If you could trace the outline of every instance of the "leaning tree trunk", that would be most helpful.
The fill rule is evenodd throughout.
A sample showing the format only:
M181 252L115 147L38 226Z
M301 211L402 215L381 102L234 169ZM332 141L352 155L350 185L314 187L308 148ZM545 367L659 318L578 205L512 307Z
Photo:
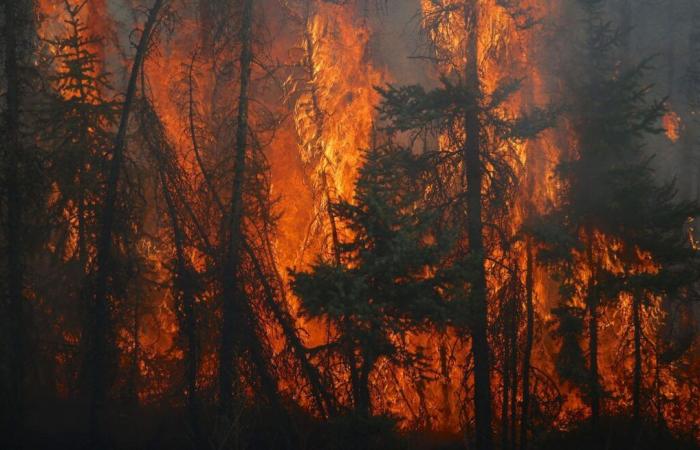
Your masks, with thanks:
M20 162L22 151L20 133L20 95L19 52L18 43L21 38L21 24L25 19L20 11L23 1L4 1L5 28L4 68L7 83L5 121L6 134L4 180L6 195L5 217L6 275L7 340L9 379L8 387L9 400L5 405L3 422L9 426L10 440L20 434L23 414L22 384L24 377L24 354L25 332L22 289L24 276L22 258L22 196L20 182Z
M316 367L312 365L307 356L307 352L293 324L293 320L283 306L279 305L275 299L274 291L267 278L262 264L255 253L254 249L243 238L242 242L243 248L253 264L256 277L263 287L265 302L273 313L282 328L283 332L309 381L313 398L320 414L326 416L335 412L334 404L328 392L322 385L320 375ZM192 57L188 72L189 89L188 98L188 117L191 141L197 164L202 175L207 189L219 211L224 212L224 206L201 156L197 140L195 122L193 70L196 58L196 52ZM207 240L202 229L191 210L189 210L192 219L203 238Z
M249 92L253 54L252 45L253 0L244 0L241 21L241 50L239 60L240 78L235 149L235 163L230 210L225 218L228 222L225 232L228 236L222 270L222 280L223 316L220 342L218 379L219 383L219 406L223 415L231 413L233 370L234 342L234 330L237 310L241 310L245 301L240 274L243 234L243 189L246 172L246 154L248 127Z
M266 277L261 263L248 243L244 241L244 247L253 264L258 281L262 284L265 295L266 303L277 319L283 331L285 336L299 361L300 365L310 384L311 393L319 413L323 416L329 417L335 414L335 404L329 392L324 387L321 382L321 376L316 367L307 359L306 350L293 324L293 320L284 307L278 304L274 297L274 292Z
M186 406L188 422L193 435L193 448L206 448L206 443L199 424L198 415L197 379L198 363L198 342L195 309L195 293L193 275L193 271L185 252L185 231L181 224L175 200L172 193L178 189L176 182L178 178L177 169L172 163L172 150L164 154L163 150L170 150L165 140L161 122L147 103L147 108L153 113L161 141L152 138L149 130L152 126L146 119L142 125L143 132L157 165L157 170L168 216L170 220L175 251L176 264L174 282L174 289L180 301L181 308L178 316L180 335L184 342L184 364L186 395Z
M108 280L112 272L112 243L118 187L123 158L130 112L136 92L138 74L146 53L151 34L158 18L158 14L165 0L156 0L150 11L138 45L132 66L109 169L106 191L101 220L96 259L97 267L92 315L91 340L89 352L90 382L90 395L89 416L90 438L93 448L100 447L101 428L101 418L108 388L106 375L107 365L105 354L107 349L108 329L110 325L108 291Z
M493 446L491 424L492 411L490 385L490 351L487 336L487 297L485 267L485 251L482 234L483 230L481 197L482 179L480 132L481 128L480 119L475 109L470 109L465 114L466 143L463 149L463 156L467 187L467 233L471 255L475 260L476 271L471 289L471 297L473 316L471 323L472 351L474 360L474 390L476 433L476 447L480 450L491 450ZM467 88L475 99L479 97L480 87L477 56L477 43L478 13L476 0L465 1L464 10L465 23L471 26L467 33L467 61L465 69Z

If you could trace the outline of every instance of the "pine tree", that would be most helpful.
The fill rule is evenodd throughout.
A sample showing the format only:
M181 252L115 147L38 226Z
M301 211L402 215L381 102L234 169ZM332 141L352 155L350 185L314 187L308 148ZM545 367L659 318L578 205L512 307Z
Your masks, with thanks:
M309 272L293 272L293 290L301 299L303 317L328 319L338 333L338 338L329 344L342 357L350 375L350 394L355 412L361 417L369 417L372 412L369 378L377 362L383 358L402 364L417 364L420 356L402 348L397 341L409 331L419 329L430 320L440 322L444 309L437 291L443 273L439 266L447 235L437 236L431 232L437 216L423 201L428 179L428 158L414 156L406 149L393 149L387 146L369 150L357 181L353 202L342 200L331 205L343 236L339 243L340 265L323 261L316 262Z

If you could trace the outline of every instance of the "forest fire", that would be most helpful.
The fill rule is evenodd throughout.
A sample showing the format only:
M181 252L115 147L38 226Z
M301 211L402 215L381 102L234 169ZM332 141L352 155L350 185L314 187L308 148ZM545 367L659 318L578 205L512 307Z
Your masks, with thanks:
M697 448L700 437L700 257L692 224L700 211L694 163L699 146L700 53L694 40L700 34L700 8L694 0L672 1L679 23L655 23L656 5L646 5L633 12L628 0L192 0L21 0L5 3L3 11L1 245L3 435L7 448L260 448L399 449ZM652 49L663 55L670 69L649 64ZM672 26L677 32L661 44L653 35Z

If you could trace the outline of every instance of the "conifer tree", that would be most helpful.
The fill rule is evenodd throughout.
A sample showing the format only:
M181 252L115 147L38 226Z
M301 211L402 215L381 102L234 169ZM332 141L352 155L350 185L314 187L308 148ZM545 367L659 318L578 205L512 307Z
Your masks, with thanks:
M631 319L634 335L633 407L635 419L640 415L641 363L641 324L644 305L649 292L669 294L684 285L688 286L696 277L696 259L684 233L685 221L696 214L696 205L677 201L675 185L659 183L645 145L650 137L662 132L657 123L665 111L663 102L649 100L650 86L644 82L649 60L619 69L617 50L622 32L605 19L602 0L580 0L584 16L584 35L576 71L568 76L568 92L573 93L567 116L576 138L575 153L560 164L559 173L564 186L559 206L534 228L548 247L540 253L541 260L550 265L561 282L561 305L555 312L562 344L557 357L557 368L561 377L581 387L590 406L592 423L596 425L602 412L601 404L605 396L598 363L599 319L603 311L618 308L623 291L633 296ZM587 364L580 340L587 335ZM649 268L645 254L659 269Z
M93 48L101 42L101 37L90 36L80 17L86 3L73 4L65 2L67 34L47 40L53 50L57 70L52 79L56 93L48 107L49 114L45 139L51 148L51 173L57 189L57 197L52 206L57 211L52 215L61 217L63 210L68 212L60 226L62 230L57 237L56 251L58 258L77 262L82 278L87 273L89 261L93 257L96 232L97 208L104 178L105 166L114 136L113 129L116 121L117 103L105 97L112 90L108 80L109 74L99 69L102 63Z
M412 155L410 151L387 146L369 150L357 180L354 201L343 200L330 204L342 230L338 248L340 263L319 261L313 265L310 271L293 273L293 290L301 299L303 317L328 319L338 333L337 339L330 343L344 360L350 376L350 396L354 410L360 417L369 417L372 412L369 378L377 362L383 357L400 364L420 364L420 355L403 350L397 341L409 331L419 329L430 321L441 321L444 309L437 291L444 273L439 266L446 245L445 240L449 234L437 236L431 232L438 215L424 203L429 157Z
M387 121L388 133L403 132L413 136L427 135L447 137L448 145L440 150L434 169L436 176L433 182L445 190L450 219L461 227L459 243L454 249L454 256L465 271L462 279L463 285L455 292L460 299L453 325L471 334L474 361L475 405L477 448L488 449L492 446L491 418L490 367L491 351L487 337L488 323L488 301L495 294L487 289L485 274L486 261L498 245L500 230L487 230L484 224L485 218L495 221L508 215L508 200L517 187L516 172L518 161L513 144L534 137L551 123L552 111L535 109L531 113L513 117L503 113L507 101L520 87L520 80L503 79L490 94L474 88L475 81L453 80L443 77L441 86L429 91L418 85L397 87L389 86L380 90L383 100L379 108L382 119ZM487 179L488 188L484 188Z

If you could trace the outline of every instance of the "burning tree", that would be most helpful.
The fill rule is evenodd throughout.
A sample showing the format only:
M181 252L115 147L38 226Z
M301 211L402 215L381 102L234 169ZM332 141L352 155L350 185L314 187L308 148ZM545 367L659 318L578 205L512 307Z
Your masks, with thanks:
M446 285L444 269L440 267L441 253L445 251L448 233L438 236L434 235L434 225L438 215L423 202L429 178L429 155L413 156L409 150L383 147L369 150L358 178L353 201L341 201L330 206L345 237L338 240L338 260L331 262L318 261L309 272L293 273L293 289L302 301L302 315L311 318L323 317L329 321L334 337L321 351L339 354L349 375L351 404L355 413L366 418L372 413L369 379L379 359L387 359L399 365L421 364L422 355L402 344L407 333L415 332L430 323L443 321L445 307L438 294Z
M442 440L483 450L616 445L618 440L639 446L679 447L684 433L698 437L696 405L700 396L696 297L700 268L693 226L698 204L680 201L669 175L678 170L688 199L697 183L692 162L697 131L697 0L634 3L628 0L409 0L380 2L341 0L22 0L4 3L2 21L0 237L2 282L0 378L4 437L30 448L54 445L127 448L434 448ZM661 50L669 67L656 68L639 56L648 48ZM653 101L682 81L687 100ZM621 29L607 21L620 15ZM674 70L687 63L683 77Z
M661 298L669 299L690 295L689 289L698 279L698 259L687 239L685 228L688 218L697 215L697 204L678 201L674 183L659 184L652 165L652 158L645 149L646 137L663 132L657 125L664 112L664 103L649 101L650 86L644 83L648 61L619 69L616 49L624 32L603 19L601 1L581 1L585 17L583 41L577 70L567 76L571 97L567 115L575 137L575 151L559 165L562 186L560 205L531 228L548 247L540 253L540 261L548 265L561 283L561 304L555 311L562 344L558 353L557 368L560 375L581 388L591 410L591 419L595 427L604 411L601 404L607 396L599 363L600 320L603 315L621 307L633 330L632 408L634 420L639 421L647 400L642 398L645 371L643 367L644 349L654 345L644 345L644 335L659 332L658 314ZM583 336L588 336L587 357L580 345Z

